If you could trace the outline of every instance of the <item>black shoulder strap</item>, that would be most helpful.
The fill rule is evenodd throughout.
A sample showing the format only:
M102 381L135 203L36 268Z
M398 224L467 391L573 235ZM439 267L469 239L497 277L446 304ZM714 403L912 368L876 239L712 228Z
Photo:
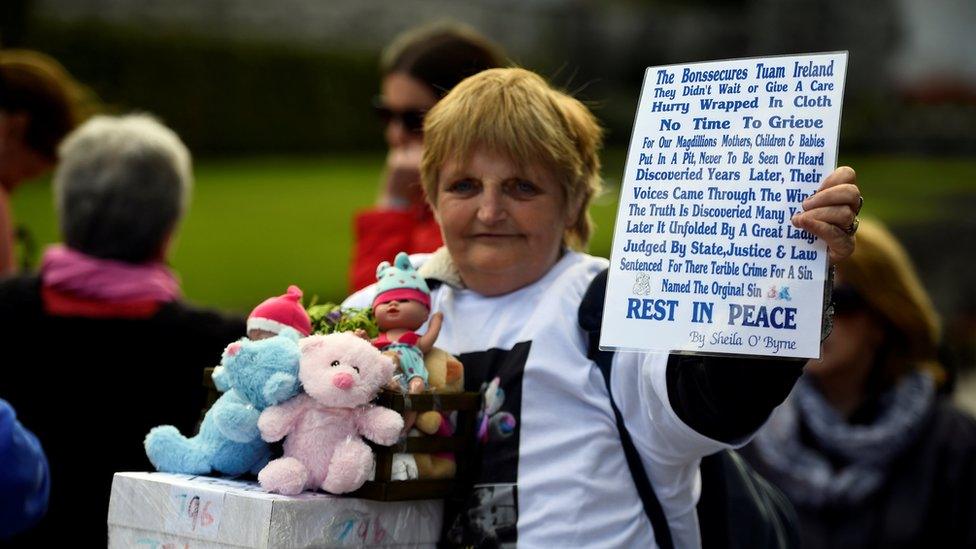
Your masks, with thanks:
M580 306L578 317L580 326L588 335L588 347L587 356L597 364L605 381L627 463L646 514L652 525L656 542L661 549L673 549L674 545L669 527L661 505L651 485L638 452L631 438L624 422L623 417L614 400L611 385L611 371L614 352L599 350L599 344L608 272L604 270L594 278L584 296Z

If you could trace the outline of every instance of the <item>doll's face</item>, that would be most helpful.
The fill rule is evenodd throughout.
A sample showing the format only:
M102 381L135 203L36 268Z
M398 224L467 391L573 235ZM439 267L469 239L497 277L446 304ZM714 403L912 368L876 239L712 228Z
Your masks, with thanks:
M413 330L419 328L427 320L429 312L426 306L419 302L411 300L392 300L375 306L374 313L378 327L383 331L400 328Z
M256 341L270 338L279 334L267 330L259 329L255 328L248 331L246 336L252 341Z

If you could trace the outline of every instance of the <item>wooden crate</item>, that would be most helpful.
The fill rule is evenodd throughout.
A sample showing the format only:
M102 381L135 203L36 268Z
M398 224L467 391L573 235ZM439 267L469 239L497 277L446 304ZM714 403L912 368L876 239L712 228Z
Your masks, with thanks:
M389 447L379 445L366 441L373 449L376 456L376 471L375 480L366 482L363 487L347 496L382 501L394 501L444 498L454 490L456 478L464 478L467 466L471 463L470 454L475 445L476 422L481 403L481 393L469 392L450 394L427 393L418 395L408 395L385 389L376 399L376 404L389 408L401 414L408 412L442 411L446 413L457 412L455 434L449 437L432 436L408 437ZM428 454L441 452L454 452L457 468L455 479L391 481L393 455L397 453ZM204 370L204 385L207 389L207 405L203 413L210 408L220 395L214 385L212 378L213 367Z
M428 411L457 412L455 435L448 437L429 436L409 437L389 447L369 443L376 454L376 473L374 481L367 481L363 487L348 495L373 500L390 501L443 498L452 493L457 478L465 478L467 465L471 463L470 454L475 443L476 421L481 402L481 393L469 392L453 394L440 394L428 393L417 395L406 395L396 391L384 390L377 398L376 403L402 414L409 411L422 412ZM428 453L454 452L457 467L455 479L390 481L393 455L397 453Z

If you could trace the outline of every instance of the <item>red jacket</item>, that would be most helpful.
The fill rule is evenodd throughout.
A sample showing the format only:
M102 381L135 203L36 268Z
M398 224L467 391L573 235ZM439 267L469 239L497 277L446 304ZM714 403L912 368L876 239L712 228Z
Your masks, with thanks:
M350 270L350 290L354 292L376 281L376 266L383 261L392 261L398 252L417 253L433 252L443 244L440 229L429 207L425 204L406 210L373 209L360 212L354 220L354 245L352 262Z

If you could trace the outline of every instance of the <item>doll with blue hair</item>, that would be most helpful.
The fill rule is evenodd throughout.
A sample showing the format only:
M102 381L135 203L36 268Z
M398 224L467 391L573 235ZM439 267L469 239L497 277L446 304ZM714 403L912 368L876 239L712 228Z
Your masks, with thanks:
M395 258L393 265L385 261L378 265L376 275L376 293L372 306L380 335L373 340L373 345L393 358L401 372L400 383L401 389L412 394L422 393L427 387L428 375L424 362L424 356L432 349L441 328L442 316L439 312L431 316L427 332L421 336L414 332L427 322L431 306L430 291L424 279L418 275L405 252L399 252Z
M431 350L439 334L443 320L441 312L430 315L431 304L429 287L413 266L405 252L398 252L392 265L385 261L378 265L376 273L376 293L372 306L380 335L371 341L375 347L393 359L400 372L396 378L401 391L411 394L422 394L428 387L429 374L425 365L424 358ZM418 412L405 412L405 433L413 426ZM419 336L414 330L421 328L428 320L430 316L427 332Z
M261 437L257 424L262 409L288 401L302 390L298 375L300 358L299 339L310 334L311 327L309 318L301 304L301 289L291 285L285 295L269 299L254 309L247 321L248 336L227 346L213 375L215 386L224 393L205 414L198 433L192 437L184 437L174 426L166 425L153 428L144 440L147 457L158 471L191 474L207 474L213 471L233 476L250 472L256 474L267 464L271 456L271 448Z

